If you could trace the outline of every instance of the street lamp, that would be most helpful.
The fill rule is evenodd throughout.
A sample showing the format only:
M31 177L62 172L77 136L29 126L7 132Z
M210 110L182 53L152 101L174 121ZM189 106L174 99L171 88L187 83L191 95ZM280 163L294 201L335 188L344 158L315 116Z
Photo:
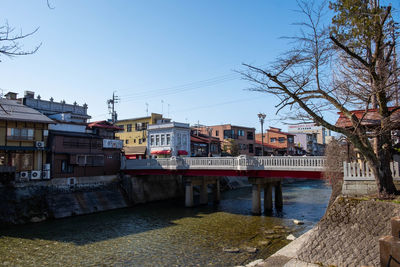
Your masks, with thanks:
M262 139L261 137L262 141L262 155L260 156L264 156L264 148L263 141L264 137L263 130L263 126L266 115L263 113L259 113L258 116L259 119L261 124L261 131L262 137L261 135Z

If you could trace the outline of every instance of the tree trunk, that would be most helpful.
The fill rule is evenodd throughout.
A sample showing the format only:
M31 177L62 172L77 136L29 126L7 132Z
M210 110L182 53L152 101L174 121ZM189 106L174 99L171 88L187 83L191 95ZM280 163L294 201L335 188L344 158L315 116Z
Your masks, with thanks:
M391 196L389 195L394 195L399 193L396 188L394 184L390 164L393 161L391 151L391 137L390 133L384 133L377 138L378 144L377 163L372 165L372 167L377 185L378 193L379 198L387 198Z

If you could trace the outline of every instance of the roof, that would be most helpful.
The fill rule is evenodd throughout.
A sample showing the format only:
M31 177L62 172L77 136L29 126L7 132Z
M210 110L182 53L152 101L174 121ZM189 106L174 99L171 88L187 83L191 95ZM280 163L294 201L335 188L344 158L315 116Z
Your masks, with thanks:
M60 136L80 137L87 138L103 139L103 138L97 135L95 135L91 133L72 132L66 131L52 130L51 129L50 134Z
M14 121L35 122L40 123L51 124L55 122L49 118L38 111L34 109L21 104L19 101L15 100L4 99L0 99L0 120Z
M271 132L280 134L285 135L295 136L297 134L285 132L279 131L272 129L268 129L267 132Z
M209 137L201 134L197 135L194 134L193 136L192 134L190 138L191 142L202 143L209 143L210 139L211 141L212 142L220 142L220 140L218 138L214 137Z
M361 125L368 126L372 126L380 124L381 119L382 119L381 115L377 112L377 109L368 109L368 111L362 110L357 110L349 111L353 114L359 119L362 119ZM343 113L339 112L337 113L340 115L336 123L337 128L338 127L345 128L352 128L353 126L349 118L346 117ZM391 121L394 123L400 123L400 110L398 110L393 113L391 117ZM398 107L389 107L390 111Z
M107 121L103 120L104 121L99 121L88 123L88 127L91 128L99 128L115 130L117 131L124 130L124 129L114 125L111 123Z
M233 127L237 128L241 128L255 130L255 128L253 127L240 126L236 125L228 124L222 124L220 125L204 126L197 127L196 125L193 125L192 128L205 128L209 127L210 128L214 127L229 126L232 128Z
M126 154L145 154L146 152L146 146L134 146L130 147L124 147L123 150L125 153Z

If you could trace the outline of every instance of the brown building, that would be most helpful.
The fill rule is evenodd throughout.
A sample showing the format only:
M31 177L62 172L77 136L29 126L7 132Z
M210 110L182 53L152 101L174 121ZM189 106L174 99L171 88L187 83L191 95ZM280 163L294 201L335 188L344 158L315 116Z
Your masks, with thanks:
M194 130L199 130L199 133L209 136L210 135L217 138L221 141L221 148L224 152L224 147L226 151L227 144L229 144L229 140L237 144L239 148L239 154L243 155L247 155L254 156L255 154L255 142L254 138L255 134L255 128L244 127L242 126L237 126L229 124L221 125L195 127Z
M206 135L192 131L191 136L191 156L198 157L207 157L211 155L212 156L220 156L221 154L221 142L218 138Z
M103 121L101 122L94 122L87 125L87 132L55 131L50 131L49 141L50 143L50 156L52 168L51 173L51 178L81 177L84 176L95 176L116 174L120 168L120 161L122 145L122 141L115 139L115 132L121 129L107 122Z
M268 129L264 135L264 144L272 145L274 148L276 155L295 155L296 149L295 150L294 137L296 135L290 133L282 132L280 128L270 127L270 129ZM261 142L262 140L262 135L260 134L256 134L256 141Z

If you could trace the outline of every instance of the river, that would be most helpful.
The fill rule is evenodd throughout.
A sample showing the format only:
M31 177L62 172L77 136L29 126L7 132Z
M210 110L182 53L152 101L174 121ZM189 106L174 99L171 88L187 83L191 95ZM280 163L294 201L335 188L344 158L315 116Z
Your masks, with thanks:
M0 229L0 265L21 266L88 266L92 265L115 266L231 266L245 264L258 258L266 258L288 243L284 236L291 233L298 237L318 222L325 212L331 191L322 181L306 180L283 184L284 207L282 211L265 216L251 216L251 187L221 193L221 204L190 208L183 208L183 200L168 201L139 205L134 207L88 215ZM273 229L280 232L282 225L287 231L274 239L267 239L267 234ZM224 253L223 248L241 248L241 253ZM246 247L258 248L257 253L243 252ZM305 225L294 225L292 219L300 219Z

